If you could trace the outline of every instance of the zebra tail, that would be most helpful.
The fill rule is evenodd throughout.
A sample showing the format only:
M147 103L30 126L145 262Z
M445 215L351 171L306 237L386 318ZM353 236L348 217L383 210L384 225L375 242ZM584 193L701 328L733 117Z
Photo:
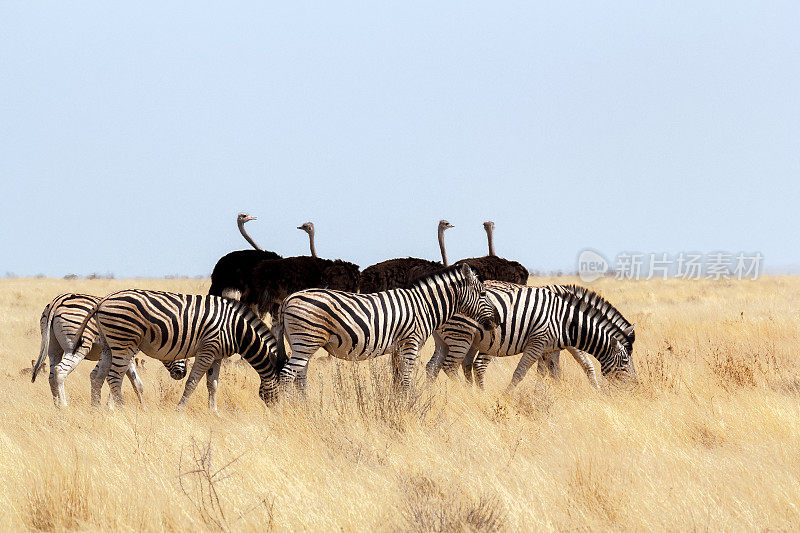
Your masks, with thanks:
M98 311L101 303L105 300L103 299L98 302L89 312L80 325L74 337L73 342L73 351L77 351L81 346L83 339L83 334L86 327L89 321L96 312ZM98 325L98 332L99 330L99 323Z
M51 306L48 310L46 325L44 330L42 333L42 337L39 357L38 358L35 363L32 370L32 376L31 381L34 382L43 364L45 356L49 353L49 346L51 334L51 328L55 306Z
M276 346L275 369L276 373L280 372L287 362L289 358L284 350L280 349L279 346L283 346L285 334L284 315L287 298L280 304L278 316L273 318L273 320L277 320L277 334L275 337Z

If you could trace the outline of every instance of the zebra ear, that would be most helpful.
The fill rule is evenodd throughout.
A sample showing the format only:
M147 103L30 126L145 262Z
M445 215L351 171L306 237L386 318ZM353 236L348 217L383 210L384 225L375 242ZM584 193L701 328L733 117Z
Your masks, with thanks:
M472 270L468 264L465 263L461 265L461 271L462 273L469 282L473 282L475 278L475 274Z

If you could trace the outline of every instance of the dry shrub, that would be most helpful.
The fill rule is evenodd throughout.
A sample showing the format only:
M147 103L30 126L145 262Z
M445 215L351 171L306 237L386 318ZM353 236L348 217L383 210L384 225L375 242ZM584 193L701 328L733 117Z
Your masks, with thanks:
M671 346L667 345L666 351L659 350L654 354L649 354L643 358L637 366L637 375L641 383L649 386L656 391L661 391L676 392L680 383L677 365Z
M513 405L517 412L521 415L534 420L541 420L547 417L555 404L555 400L552 379L540 379L531 387L529 393L527 388L519 391L519 393L513 396Z
M31 528L43 531L50 531L70 529L76 529L87 521L90 515L89 476L76 465L71 469L59 468L32 474L32 487L27 498L27 521Z
M800 396L800 378L788 378L790 379L779 380L770 384L772 390L780 392L789 396Z
M710 424L705 421L699 421L688 425L688 435L690 440L706 448L712 448L722 445L726 440L723 428L719 425Z
M413 381L409 391L399 391L394 387L388 366L385 358L377 358L361 364L349 362L335 363L331 396L333 411L342 419L351 419L354 412L367 423L378 422L402 433L406 432L411 425L433 426L442 414L433 410L434 395L438 392ZM362 371L364 366L368 368L365 376Z
M706 361L722 387L728 390L744 387L752 387L778 373L778 365L775 357L771 355L766 355L754 350L743 352L729 349L725 350L714 348L711 357Z
M217 467L214 460L214 452L210 436L207 442L199 443L193 439L189 451L181 450L178 467L178 486L181 492L192 505L196 512L194 516L198 516L205 526L224 531L230 531L247 515L260 506L266 513L266 521L260 523L260 527L266 530L274 529L274 498L262 498L246 511L235 516L222 493L224 482L236 475L234 466L242 456L237 456Z
M597 516L600 520L608 524L617 524L624 515L624 500L618 491L613 477L608 471L600 469L591 459L579 458L576 462L568 482L570 500L576 508L568 507L568 513L571 515L576 512L585 517L587 513Z
M402 531L435 532L459 532L463 531L486 532L500 531L503 527L506 517L506 511L499 499L493 496L482 495L476 499L459 490L446 491L441 486L425 475L417 474L401 480L399 489L404 496L403 520Z

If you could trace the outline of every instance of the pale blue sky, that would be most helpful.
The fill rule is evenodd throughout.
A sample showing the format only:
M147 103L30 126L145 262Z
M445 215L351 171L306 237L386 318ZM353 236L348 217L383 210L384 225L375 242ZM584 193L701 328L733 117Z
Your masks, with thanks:
M450 259L485 254L484 219L495 220L497 252L537 270L574 269L578 252L588 246L613 257L617 252L761 251L768 267L799 265L800 139L800 3L796 2L338 2L127 2L4 2L0 4L0 269L21 275L111 272L118 276L206 275L225 252L246 247L233 222L240 209L260 216L249 231L263 247L285 255L307 254L307 239L295 227L309 219L316 223L318 253L367 265L390 257L414 256L438 259L435 224L445 217L457 227L447 233Z

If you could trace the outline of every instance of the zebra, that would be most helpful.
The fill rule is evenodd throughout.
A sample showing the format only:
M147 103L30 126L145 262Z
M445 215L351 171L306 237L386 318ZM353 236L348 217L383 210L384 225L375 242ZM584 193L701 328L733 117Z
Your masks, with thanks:
M595 370L589 354L597 357L604 375L637 379L631 357L635 336L634 325L628 322L617 309L593 291L575 285L538 287L529 287L500 282L491 281L487 283L487 293L500 314L499 334L487 335L468 318L456 315L443 329L443 337L449 349L443 361L432 358L428 365L429 376L435 376L441 364L449 374L454 372L456 365L478 352L492 356L508 356L523 352L523 356L514 373L509 390L520 382L534 362L539 362L540 374L546 368L557 378L560 374L557 351L567 349L584 369L591 384L598 389ZM483 377L489 358L482 355L475 359L474 370L479 386L483 384ZM465 368L468 379L473 369L469 363Z
M71 373L81 360L100 361L102 347L98 341L96 323L93 319L87 324L86 331L91 342L87 342L77 349L73 346L73 338L81 323L91 309L100 301L99 297L84 294L68 293L57 296L44 308L40 320L41 339L40 354L33 367L32 382L34 382L44 363L45 356L49 358L50 370L49 380L54 402L59 407L66 406L65 379ZM138 375L135 362L132 360L125 373L131 381L139 401L143 404L143 385ZM173 361L165 361L164 364L173 379L179 380L186 376L186 360L180 359Z
M484 374L493 356L478 352L480 341L474 323L462 316L456 316L445 325L452 340L458 339L463 341L470 340L471 346L463 357L462 364L466 380L471 384L474 374L476 383L482 390ZM498 308L503 309L508 308L515 292L527 286L498 280L488 280L486 284L489 296ZM448 346L443 340L441 349L437 344L437 349L426 366L429 379L434 380L440 369L444 369L447 374L453 376L457 370L452 357L447 358ZM540 375L547 373L554 379L560 379L561 373L559 350L553 350L544 354L538 361L537 369ZM564 349L570 352L586 373L591 384L597 389L596 372L590 356L585 352L568 346ZM575 291L575 286L561 285L548 285L547 288L559 294Z
M301 390L305 390L305 376L309 357L322 347L330 354L343 359L362 360L392 352L394 384L405 391L409 389L414 364L419 350L427 338L457 312L473 318L483 327L491 330L497 322L497 312L487 299L483 284L467 264L443 269L416 280L410 289L397 289L367 294L357 294L325 289L310 289L293 293L283 301L279 312L280 323L292 350L291 356L282 367L280 377L281 387L286 388L294 382Z
M222 358L238 353L255 368L261 379L259 395L267 404L277 398L277 379L275 363L276 341L265 324L245 304L218 296L177 294L168 292L133 289L113 293L99 301L83 321L76 335L76 346L80 346L86 325L93 315L96 319L101 340L108 348L97 368L92 373L92 404L99 405L99 391L103 381L112 368L116 374L129 365L130 360L137 351L163 361L193 357L195 361L188 378L178 409L183 410L204 373L209 372L206 379L209 395L209 410L217 412L216 394ZM115 399L121 402L120 378L112 374L110 383Z

